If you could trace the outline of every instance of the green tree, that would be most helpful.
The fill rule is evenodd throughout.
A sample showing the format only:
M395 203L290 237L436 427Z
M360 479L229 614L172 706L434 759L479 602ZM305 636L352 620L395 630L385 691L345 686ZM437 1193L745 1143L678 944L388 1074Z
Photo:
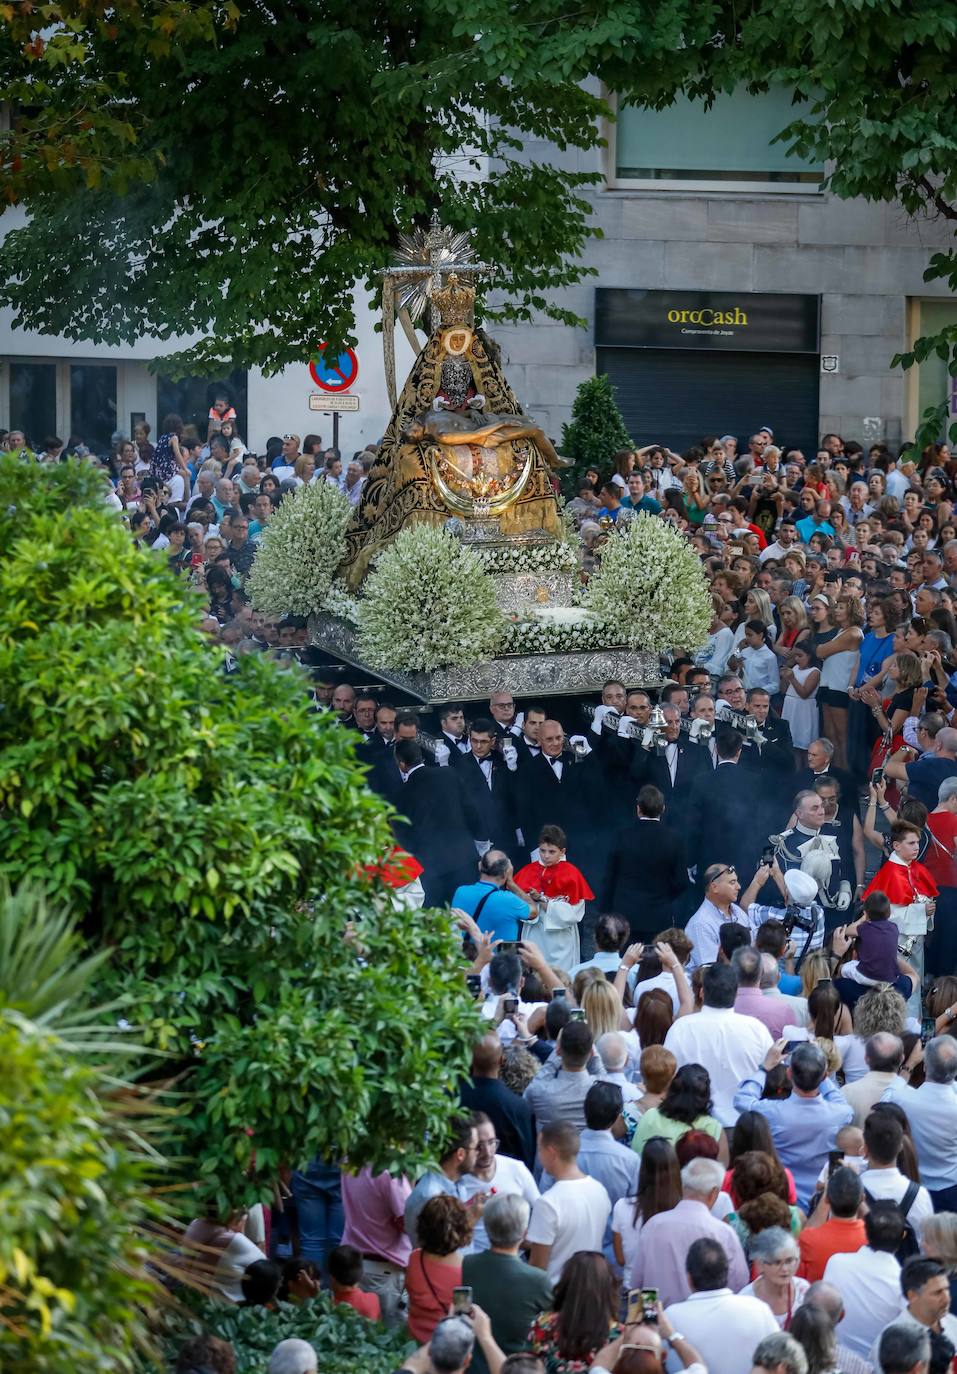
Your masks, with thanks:
M416 1170L439 1139L479 1022L462 986L448 912L410 919L362 869L379 861L392 842L382 804L365 785L350 736L328 717L311 713L301 673L248 655L229 676L198 630L198 604L166 567L133 545L121 523L100 504L99 476L72 463L47 471L0 459L0 871L14 881L37 880L81 918L92 949L111 950L96 979L103 996L119 996L145 1043L168 1053L197 1105L182 1118L177 1157L201 1181L200 1194L235 1203L262 1195L280 1164L298 1152L347 1153L351 1163Z
M6 1374L61 1374L66 1368L113 1373L133 1369L137 1353L150 1344L147 1311L158 1295L147 1261L164 1262L149 1233L162 1214L152 1189L165 1162L156 1147L169 1127L160 1111L123 1079L123 1070L136 1063L136 1050L90 1001L92 982L104 956L86 958L67 918L48 908L40 892L22 889L14 895L0 882L0 1209L0 1365Z
M571 476L575 479L580 478L589 467L596 467L604 476L614 455L622 450L633 448L633 443L615 399L615 390L608 376L603 374L585 380L579 385L572 408L571 424L563 426L562 453L574 463Z
M41 5L0 4L0 97L20 110L5 143L3 193L30 211L30 223L8 234L0 250L0 300L12 305L20 322L49 333L116 343L143 335L199 334L197 342L165 360L170 370L204 372L233 361L272 370L314 355L320 340L346 341L353 326L353 285L387 263L399 232L426 225L434 208L456 229L473 229L479 255L497 269L496 286L513 294L501 315L526 319L534 309L574 320L544 292L582 279L576 257L591 233L581 188L598 178L520 154L526 141L551 139L566 148L591 146L602 102L556 68L516 86L508 77L517 56L536 41L525 9L495 0L482 22L451 0L390 0L343 9L320 0L187 0L127 0L106 8L97 0L59 0ZM554 24L564 12L554 0L546 0L541 19ZM462 179L490 158L495 175Z

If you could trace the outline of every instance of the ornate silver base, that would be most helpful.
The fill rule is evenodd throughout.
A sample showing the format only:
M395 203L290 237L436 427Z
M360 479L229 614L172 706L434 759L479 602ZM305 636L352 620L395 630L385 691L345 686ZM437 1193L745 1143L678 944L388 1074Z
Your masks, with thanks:
M543 606L570 607L574 604L575 578L571 573L557 571L527 572L497 572L490 574L495 590L497 602L503 613L524 612Z
M629 687L655 687L661 684L657 654L616 645L597 650L551 654L505 656L463 667L447 667L428 672L409 674L377 669L362 661L356 651L355 632L347 622L322 612L310 618L309 643L363 671L387 681L425 704L435 705L449 701L473 701L487 698L491 692L505 688L516 694L542 696L583 693L600 690L607 678L618 678Z

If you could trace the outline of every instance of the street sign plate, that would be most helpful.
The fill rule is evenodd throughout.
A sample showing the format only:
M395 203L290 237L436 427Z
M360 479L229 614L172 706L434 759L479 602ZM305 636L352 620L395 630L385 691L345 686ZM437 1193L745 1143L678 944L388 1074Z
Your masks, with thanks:
M330 413L337 412L358 412L360 408L360 396L352 394L320 393L310 393L308 401L310 411Z
M319 345L319 359L309 362L309 370L315 384L324 391L333 392L345 392L356 381L358 374L358 360L353 350L347 348L335 356L325 357L326 343Z

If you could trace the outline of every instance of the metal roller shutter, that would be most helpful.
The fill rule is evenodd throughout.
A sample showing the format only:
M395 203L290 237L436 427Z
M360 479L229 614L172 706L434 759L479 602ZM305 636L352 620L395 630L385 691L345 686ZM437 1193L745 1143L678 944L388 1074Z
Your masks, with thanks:
M818 445L819 387L819 358L815 355L772 353L740 353L598 347L596 351L598 371L610 376L628 431L639 445L660 441L678 453L699 442L704 434L737 434L740 452L746 451L749 435L762 425L772 426L776 442L783 447L799 447L811 461Z

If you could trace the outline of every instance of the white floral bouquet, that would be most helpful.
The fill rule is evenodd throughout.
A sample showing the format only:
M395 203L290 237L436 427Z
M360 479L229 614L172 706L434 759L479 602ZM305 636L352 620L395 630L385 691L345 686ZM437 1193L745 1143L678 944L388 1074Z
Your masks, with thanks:
M294 615L305 616L323 609L335 571L345 555L345 530L352 512L348 499L334 484L321 480L312 485L305 485L285 495L266 525L246 585L254 607L270 616Z
M502 645L502 652L508 654L537 654L564 653L604 648L614 641L615 629L607 626L595 615L583 610L571 608L555 608L555 613L549 614L543 609L524 619L517 619L508 623Z
M563 540L552 540L513 546L494 545L478 546L477 552L487 572L493 573L554 572L576 572L580 566L577 545Z
M446 530L422 523L405 528L379 555L363 586L357 608L360 654L371 666L402 671L429 671L445 665L465 666L493 657L499 648L506 623L497 603L493 584L477 555Z
M354 626L358 619L358 599L341 579L336 579L332 583L326 596L322 609L328 613L350 623Z
M603 546L600 565L590 578L582 603L614 630L618 642L660 653L673 648L693 652L706 642L712 615L712 606L706 578L697 554L672 525L656 516L642 513L630 522L625 530L616 530Z

